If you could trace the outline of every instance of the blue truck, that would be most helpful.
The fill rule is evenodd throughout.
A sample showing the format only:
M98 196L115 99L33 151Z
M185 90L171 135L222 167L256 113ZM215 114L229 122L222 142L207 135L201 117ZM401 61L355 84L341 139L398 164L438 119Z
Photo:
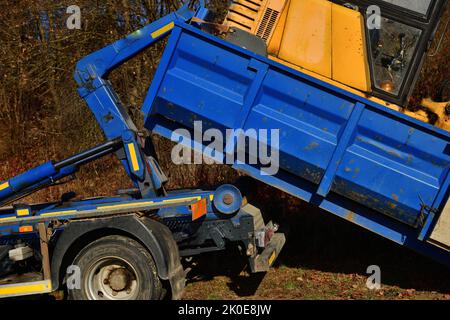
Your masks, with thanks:
M450 136L448 132L419 121L360 96L269 59L265 55L202 30L205 26L220 29L217 25L206 22L209 12L201 0L199 6L187 6L82 59L77 65L75 76L80 94L94 114L106 137L105 143L59 162L51 161L0 183L0 297L42 294L66 289L70 299L108 300L182 298L185 282L185 271L180 261L184 257L225 249L229 245L240 244L252 272L266 272L275 261L285 242L285 236L273 222L265 223L260 210L247 202L243 193L234 185L223 185L214 190L166 190L164 186L167 179L158 164L149 138L132 122L107 78L110 71L170 34L166 47L142 108L147 132L158 134L201 152L210 149L210 143L196 140L196 123L201 122L204 130L212 129L226 137L230 129L240 129L239 133L213 154L214 160L235 159L230 164L237 170L395 242L450 265L450 206L448 202L449 184ZM68 194L53 203L21 204L19 199L76 173L80 166L115 152L135 186L134 190L121 190L117 196L74 200ZM237 156L249 143L262 141L261 135L249 136L251 129L277 131L278 139L266 139L265 146L280 155L276 172L264 174L264 163L248 163ZM247 138L242 146L237 141L243 137Z

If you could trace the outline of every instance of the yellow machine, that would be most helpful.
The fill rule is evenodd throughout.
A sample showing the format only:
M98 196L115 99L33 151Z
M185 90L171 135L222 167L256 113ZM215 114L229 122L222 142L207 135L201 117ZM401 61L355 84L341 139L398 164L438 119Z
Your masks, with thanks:
M224 23L227 27L240 29L261 38L266 44L268 57L281 63L366 98L424 121L428 121L427 114L423 112L415 113L404 110L418 76L430 42L433 37L447 1L372 0L333 1L325 0L233 0ZM435 124L449 131L448 115L445 110L449 103L435 103L428 99L422 103L427 110L436 114L439 119Z

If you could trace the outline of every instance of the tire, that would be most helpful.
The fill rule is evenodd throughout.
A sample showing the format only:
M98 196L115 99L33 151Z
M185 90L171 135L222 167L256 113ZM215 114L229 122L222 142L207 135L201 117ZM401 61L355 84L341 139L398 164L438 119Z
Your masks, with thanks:
M91 243L81 250L74 260L73 265L78 266L81 274L80 289L76 289L68 290L68 300L161 300L163 291L161 282L158 276L156 266L150 253L140 244L134 240L123 236L112 235L101 238Z

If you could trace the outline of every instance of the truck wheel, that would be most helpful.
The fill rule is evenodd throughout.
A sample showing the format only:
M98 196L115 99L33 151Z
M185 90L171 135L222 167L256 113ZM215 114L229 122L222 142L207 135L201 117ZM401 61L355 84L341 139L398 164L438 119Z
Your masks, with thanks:
M74 260L74 265L79 267L81 274L80 289L76 289L68 290L68 298L71 300L157 300L161 298L162 294L162 285L157 273L157 270L153 259L151 255L144 247L134 240L123 236L118 236L114 235L101 238L93 242L80 251Z

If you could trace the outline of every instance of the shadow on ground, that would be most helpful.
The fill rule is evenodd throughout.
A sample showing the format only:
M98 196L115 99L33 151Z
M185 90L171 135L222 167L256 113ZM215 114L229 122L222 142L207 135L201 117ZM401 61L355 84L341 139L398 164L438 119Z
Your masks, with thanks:
M266 212L271 212L271 218L276 220L282 226L289 226L289 233L286 244L276 263L275 268L282 266L342 274L354 274L366 276L367 266L377 265L381 268L383 285L398 286L402 289L412 289L446 294L450 294L450 273L447 267L392 242L321 210L271 188L270 192L263 186L253 203L257 203L260 208L264 208ZM240 255L237 249L231 248L225 252L208 254L198 258L198 264L188 276L188 283L213 279L217 276L225 276L230 278L229 288L238 296L245 297L254 295L264 275L258 275L250 277L243 275L242 271L246 268L245 257ZM265 197L269 194L270 198Z

